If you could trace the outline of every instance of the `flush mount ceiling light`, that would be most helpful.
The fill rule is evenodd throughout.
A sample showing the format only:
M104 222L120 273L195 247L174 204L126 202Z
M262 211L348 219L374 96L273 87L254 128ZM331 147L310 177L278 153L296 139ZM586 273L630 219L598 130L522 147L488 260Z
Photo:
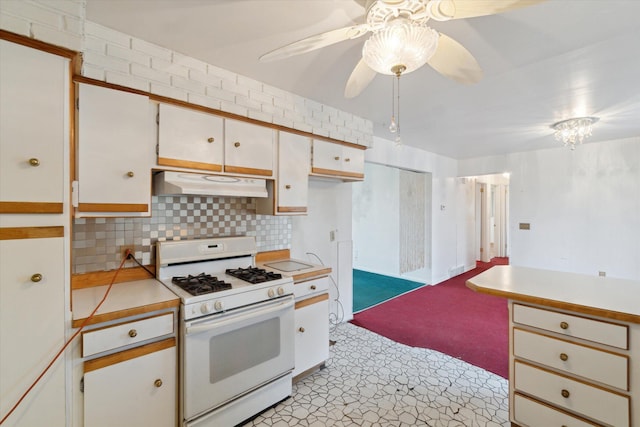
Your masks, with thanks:
M597 117L580 117L576 118L572 118L560 121L555 123L550 126L554 131L554 135L557 140L562 142L565 146L569 146L571 150L575 149L576 144L582 144L584 139L592 135L592 125L599 120Z

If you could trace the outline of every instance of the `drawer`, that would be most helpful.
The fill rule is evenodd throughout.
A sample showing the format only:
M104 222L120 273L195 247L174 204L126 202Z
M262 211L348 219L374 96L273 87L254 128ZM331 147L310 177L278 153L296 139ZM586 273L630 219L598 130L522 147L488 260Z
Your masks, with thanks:
M618 394L541 369L516 361L514 365L514 386L516 390L538 398L561 408L616 427L630 427L630 401L629 397Z
M573 416L565 412L559 410L553 407L536 401L516 393L513 400L514 407L514 418L515 422L523 426L534 427L564 426L569 427L597 427L597 425Z
M297 301L308 297L317 294L324 293L328 292L329 286L329 277L323 277L304 281L294 283L294 296Z
M513 322L538 328L554 332L568 336L587 340L623 349L628 349L628 327L626 326L553 311L526 306L518 304L513 304Z
M107 327L82 333L82 356L84 357L96 354L128 345L163 336L174 332L174 313L170 313Z
M513 333L513 352L516 357L523 358L560 370L621 389L628 390L628 373L629 361L628 357L553 338L536 333L514 328Z

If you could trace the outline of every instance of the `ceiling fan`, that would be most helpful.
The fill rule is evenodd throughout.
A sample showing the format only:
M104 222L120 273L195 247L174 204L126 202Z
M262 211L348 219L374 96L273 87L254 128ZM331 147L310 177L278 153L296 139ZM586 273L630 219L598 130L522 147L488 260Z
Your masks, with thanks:
M542 2L546 0L366 0L366 23L342 28L315 35L289 44L262 55L259 59L264 62L282 59L308 52L346 40L358 38L371 33L363 45L362 56L348 80L345 90L345 97L352 98L360 94L374 78L377 73L399 76L410 72L421 67L426 63L443 75L460 83L469 84L478 82L482 77L483 71L471 53L459 43L450 37L434 30L427 25L429 20L444 21L496 14Z

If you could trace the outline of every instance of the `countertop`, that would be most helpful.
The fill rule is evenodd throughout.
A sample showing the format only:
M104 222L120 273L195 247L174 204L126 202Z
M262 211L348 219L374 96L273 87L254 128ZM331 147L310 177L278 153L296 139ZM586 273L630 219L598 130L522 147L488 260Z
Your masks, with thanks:
M145 279L114 284L105 302L88 323L89 325L126 317L179 306L181 299L159 282L153 279ZM71 327L78 328L103 298L108 286L106 285L72 290L73 319Z
M282 259L274 259L261 262L257 262L257 266L283 275L292 277L295 283L296 282L304 281L329 275L333 270L329 267L315 264L305 261L289 258L284 258ZM283 268L282 269L276 268L274 266ZM292 271L291 268L297 268L293 270Z
M580 274L514 266L495 266L465 282L468 287L478 292L503 297L514 300L549 306L597 316L635 323L640 323L640 281L603 277L599 277Z

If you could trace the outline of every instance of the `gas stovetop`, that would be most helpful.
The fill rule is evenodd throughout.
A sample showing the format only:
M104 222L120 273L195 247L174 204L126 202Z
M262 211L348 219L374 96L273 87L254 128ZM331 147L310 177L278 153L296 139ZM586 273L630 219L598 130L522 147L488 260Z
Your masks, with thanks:
M293 281L291 277L252 266L255 262L256 246L254 237L224 237L226 238L157 242L156 274L162 283L181 298L184 319L191 319L265 301L287 295L293 294Z

